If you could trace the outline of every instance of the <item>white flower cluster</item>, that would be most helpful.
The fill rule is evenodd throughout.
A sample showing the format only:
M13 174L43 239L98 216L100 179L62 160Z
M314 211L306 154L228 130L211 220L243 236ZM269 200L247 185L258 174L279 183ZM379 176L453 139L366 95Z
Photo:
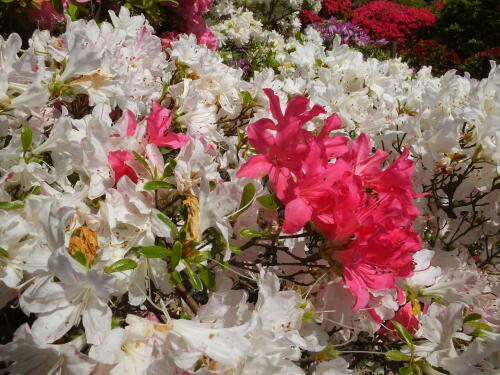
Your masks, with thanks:
M444 252L449 244L462 249L478 236L476 230L498 231L499 188L494 189L500 166L500 67L493 66L489 78L479 81L449 73L437 79L426 68L415 74L401 61L366 59L337 40L330 51L321 47L319 33L309 28L300 39L282 39L275 55L282 67L256 72L250 81L244 81L242 70L226 66L218 53L196 43L194 35L183 35L165 51L143 16L133 16L123 7L110 24L67 20L67 31L58 37L36 30L26 50L21 51L21 38L15 34L0 43L0 309L17 298L23 313L34 316L34 323L19 326L12 341L0 347L0 357L10 373L53 374L303 374L328 375L356 373L340 355L343 347L362 335L382 335L383 321L395 319L409 306L408 321L416 320L415 342L400 340L401 354L431 373L474 374L495 373L500 365L497 349L500 343L499 284L458 252ZM430 187L432 179L463 175L465 167L471 169L454 193L422 206L436 251L422 250L414 254L415 272L411 278L397 281L406 294L405 309L396 289L374 292L369 308L353 311L354 298L338 276L305 274L294 283L280 282L280 278L305 269L293 259L311 254L312 245L299 236L273 237L276 244L289 250L271 270L258 267L263 245L256 239L265 226L279 235L279 212L264 209L256 197L267 197L267 183L235 176L239 167L255 151L246 145L245 125L271 115L263 89L272 87L285 103L288 95L306 94L312 102L340 115L346 134L365 132L373 136L376 146L399 151L407 144L417 162L417 184ZM231 18L215 31L242 46L259 35L261 25L249 12L231 8ZM185 287L188 279L194 292L211 288L201 307ZM252 265L254 273L236 269L236 264ZM286 8L299 9L303 1L290 1ZM460 229L470 221L473 227L463 235ZM320 122L311 121L305 126L314 131ZM319 273L328 263L318 259ZM481 197L467 206L468 197Z

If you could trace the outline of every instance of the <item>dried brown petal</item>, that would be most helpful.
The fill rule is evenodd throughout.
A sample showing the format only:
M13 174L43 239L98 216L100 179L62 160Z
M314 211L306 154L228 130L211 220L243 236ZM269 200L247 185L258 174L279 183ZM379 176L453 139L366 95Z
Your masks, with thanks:
M186 206L188 213L188 220L186 228L187 236L186 240L189 241L193 240L198 242L201 238L200 217L200 211L198 198L194 194L188 193L182 203Z
M81 226L73 231L70 241L68 251L70 255L74 257L76 252L79 251L84 254L89 263L92 264L95 260L97 251L99 247L96 232L89 228L85 226Z

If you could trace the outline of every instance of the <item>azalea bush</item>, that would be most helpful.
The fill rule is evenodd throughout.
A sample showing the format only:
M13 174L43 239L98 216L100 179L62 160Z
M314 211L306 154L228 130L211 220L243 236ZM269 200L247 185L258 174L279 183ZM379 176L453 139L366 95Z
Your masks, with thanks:
M498 119L500 115L500 68L493 63L488 77L478 80L451 72L435 78L428 66L416 71L398 59L368 59L336 35L326 48L320 29L300 26L299 16L302 5L318 12L318 3L279 0L271 11L262 1L234 2L220 0L205 15L212 42L208 44L195 33L158 34L143 14L138 16L125 7L109 12L109 21L67 19L62 33L37 30L25 41L16 33L0 39L0 304L2 310L0 358L5 374L316 374L494 374L499 371L498 262L499 258L500 166Z
M420 68L423 66L432 66L434 74L442 74L451 69L458 69L462 63L462 59L454 52L446 49L446 47L433 40L419 40L406 46L402 46L398 48L398 54L411 66ZM476 68L474 72L478 72ZM467 71L471 72L468 68Z
M53 32L64 32L66 17L74 21L79 19L88 20L95 20L96 22L111 21L109 11L115 11L124 6L136 13L143 13L150 24L154 26L157 33L163 36L166 44L180 33L193 33L199 42L214 48L216 42L211 32L207 27L202 16L211 8L212 0L183 0L179 1L173 0L160 1L144 0L126 0L122 1L108 0L103 0L96 3L90 0L42 0L24 1L12 0L0 2L0 14L2 19L0 23L0 35L8 36L12 32L20 33L28 39L35 28L47 29Z
M394 3L387 1L372 1L367 4L358 8L353 11L353 23L366 29L373 37L382 38L396 42L406 42L416 31L429 28L436 22L436 17L430 11L423 9L419 9L409 6Z
M487 0L478 1L474 0L447 0L438 12L438 17L437 26L440 32L436 34L436 39L459 54L463 59L485 50L499 46L500 32L500 5L497 1Z

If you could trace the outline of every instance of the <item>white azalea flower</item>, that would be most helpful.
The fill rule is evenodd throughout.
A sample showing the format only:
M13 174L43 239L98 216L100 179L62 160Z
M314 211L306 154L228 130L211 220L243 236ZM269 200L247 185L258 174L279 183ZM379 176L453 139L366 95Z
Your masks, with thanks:
M49 268L51 275L38 278L36 282L25 291L20 299L23 310L32 313L37 313L38 317L32 327L33 334L45 342L50 343L60 338L82 319L88 343L95 343L111 329L111 311L107 304L110 295L114 289L112 276L106 274L101 270L87 269L71 257L65 249L59 248L52 255L49 260ZM55 282L53 276L58 277Z
M31 331L28 324L23 324L15 332L13 341L5 345L0 345L0 360L5 361L8 370L10 374L24 374L43 375L47 374L78 375L93 374L96 367L96 363L80 351L84 345L84 341L80 337L71 342L60 345L55 345L47 344Z

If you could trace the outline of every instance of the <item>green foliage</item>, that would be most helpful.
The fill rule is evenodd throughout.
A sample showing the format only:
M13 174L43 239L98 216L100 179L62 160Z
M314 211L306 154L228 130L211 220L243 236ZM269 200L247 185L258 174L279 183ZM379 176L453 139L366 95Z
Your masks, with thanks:
M31 147L32 141L32 132L30 126L26 124L25 123L22 127L21 132L21 142L24 153L25 152L29 151Z
M497 0L447 0L444 6L438 13L438 19L436 25L436 39L463 57L467 57L486 49L498 46L500 39L500 2Z
M128 258L125 258L120 260L105 268L105 272L107 273L122 272L124 271L133 269L137 267L137 263L133 260Z
M385 353L385 357L389 360L394 361L402 361L406 362L410 361L411 357L405 354L398 350L391 350Z
M168 189L173 189L177 188L172 184L165 181L150 181L146 183L145 183L143 188L145 189L143 190L155 190L163 188Z
M250 229L247 228L240 231L240 235L247 238L258 238L263 236L264 235L260 232Z
M148 247L143 247L137 250L138 253L147 258L163 258L171 254L170 250L164 247L160 246L146 246Z
M8 210L19 209L24 207L24 202L20 201L4 201L0 202L0 210Z

